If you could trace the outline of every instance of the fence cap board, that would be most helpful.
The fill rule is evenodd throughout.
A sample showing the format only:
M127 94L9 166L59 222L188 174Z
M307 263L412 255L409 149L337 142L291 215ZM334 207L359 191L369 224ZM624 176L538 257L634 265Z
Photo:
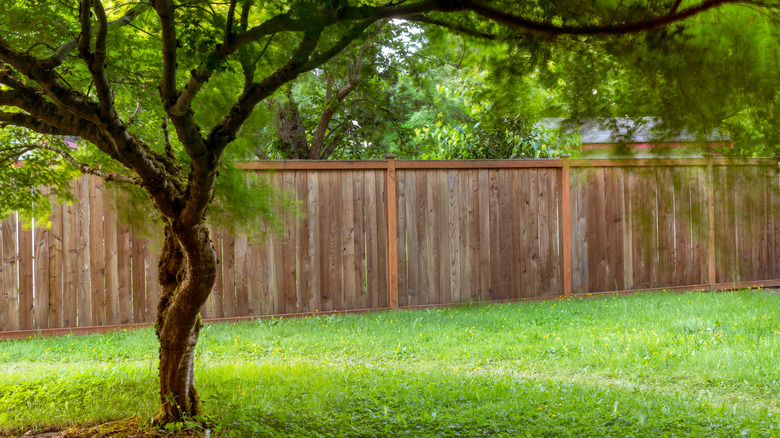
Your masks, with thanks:
M268 160L236 162L236 168L250 170L346 170L350 169L361 170L383 170L388 168L388 160L393 160L397 169L497 169L520 168L563 168L567 161L571 167L642 167L665 166L706 166L710 164L717 166L748 166L757 165L778 166L778 160L771 158L648 158L643 159L627 158L605 159L517 159L463 160L401 160L388 156L387 160Z

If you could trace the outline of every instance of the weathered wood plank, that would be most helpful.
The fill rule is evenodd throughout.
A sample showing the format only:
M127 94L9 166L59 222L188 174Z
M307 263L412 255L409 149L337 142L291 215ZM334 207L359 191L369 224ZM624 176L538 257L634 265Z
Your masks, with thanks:
M19 271L17 245L18 237L17 233L18 225L16 213L11 213L8 218L3 221L0 227L2 230L2 245L3 257L2 261L3 271L3 281L4 321L3 328L6 330L20 330L19 317L19 288L17 277Z
M554 222L554 218L550 215L551 211L551 206L555 201L553 193L551 192L550 183L552 179L550 170L544 168L536 170L538 177L538 204L539 254L539 262L537 266L538 271L538 294L541 296L550 296L554 294L551 287L552 265L552 246L555 235L549 226Z
M236 271L235 266L236 262L235 245L235 238L230 232L222 232L222 253L223 257L222 282L223 287L222 294L222 304L225 319L237 316L236 301L236 280L235 275Z
M20 220L18 233L19 269L19 328L23 330L35 328L33 301L33 231L28 224L22 224Z
M301 207L305 213L296 229L297 236L296 240L297 268L296 295L296 307L302 312L310 312L314 309L310 309L312 290L312 261L314 256L311 251L311 246L310 242L313 237L312 220L311 213L315 197L310 189L309 182L309 174L314 172L304 171L298 171L295 175L295 188L297 195L302 203Z
M89 233L90 273L91 315L93 325L102 325L106 324L105 303L105 269L104 244L104 185L102 179L96 176L85 176L89 189Z
M492 169L488 171L489 191L489 212L488 216L490 225L489 229L490 233L489 239L490 245L490 278L489 295L488 299L501 299L504 295L501 289L501 265L504 265L501 261L501 233L498 176L500 169Z
M379 295L380 289L378 243L379 245L378 231L378 208L377 191L376 186L377 184L375 171L367 170L364 174L364 191L366 230L367 292L367 305L373 308L379 307Z
M235 274L236 290L236 312L237 316L244 317L249 315L249 255L248 241L246 236L238 235L235 239L235 250L236 258L235 262L236 270Z
M419 212L418 207L419 193L418 195L417 174L416 170L402 171L405 187L406 195L404 200L406 227L406 240L404 245L406 254L407 264L407 277L406 290L399 291L399 299L402 305L414 305L419 303L420 284L419 261L419 250L418 241L419 237L418 224Z
M329 202L331 205L329 219L329 252L328 256L330 263L329 270L330 276L332 308L328 310L344 310L343 263L343 258L344 246L342 243L344 209L342 203L342 172L334 172L330 174Z
M117 257L117 291L119 315L118 324L128 324L133 322L132 289L132 266L131 243L131 234L129 229L124 225L120 223L118 226L116 247Z
M407 281L408 269L408 263L407 256L408 252L407 235L407 224L408 220L407 213L407 205L408 203L406 185L407 181L406 177L407 171L398 171L396 174L397 193L396 191L397 209L397 262L398 284L398 305L403 306L407 304L408 296L408 285Z
M304 297L305 301L305 306L310 313L319 310L321 306L322 279L321 264L322 257L321 252L321 232L320 224L322 199L320 195L321 190L320 185L327 184L327 180L321 183L323 174L322 172L311 171L307 173L308 185L307 202L307 216L304 223L308 240L308 247L304 262L308 267L308 275L305 284L309 286ZM360 293L358 288L355 293Z
M539 264L540 238L539 227L539 173L537 169L529 170L527 183L528 185L527 214L525 223L526 227L526 248L527 260L526 271L528 274L527 281L529 292L529 297L540 297L542 293Z
M145 282L146 286L146 311L148 322L154 322L157 318L158 306L161 294L161 286L159 280L159 254L153 247L150 241L145 239L145 263L146 267L145 272L146 278Z
M513 269L512 262L513 253L512 249L512 228L513 220L509 189L510 179L510 170L506 169L498 169L497 173L499 236L499 255L498 264L500 281L498 287L501 298L508 299L512 297L512 283L513 279L512 274Z
M427 176L427 207L426 216L427 224L426 233L428 237L428 259L429 265L427 274L429 287L426 297L425 304L439 304L441 291L441 256L440 233L441 224L439 221L440 205L439 201L440 197L439 178L439 174L443 171L430 171Z
M388 290L389 284L389 280L388 267L389 269L388 252L389 245L388 234L387 200L386 185L386 176L384 171L374 170L374 174L376 194L375 196L376 204L375 212L377 229L376 233L377 239L377 268L378 286L376 294L377 304L376 308L385 308L389 307L389 294Z
M283 261L282 294L279 298L284 301L285 313L297 313L301 311L298 307L297 290L296 284L298 279L297 268L296 251L297 245L296 240L297 236L298 218L295 212L290 209L286 209L283 213L284 223L284 234L282 244L282 263ZM281 172L281 179L282 188L286 196L293 200L299 200L295 190L295 172Z
M47 280L48 284L49 296L48 322L50 328L59 328L63 327L63 207L57 204L53 194L50 198L52 211L51 222L51 226L49 230L47 242L49 259L48 264L49 275Z
M354 205L354 184L353 171L345 171L342 178L342 191L341 195L342 203L342 211L341 215L342 223L342 234L341 239L343 247L342 259L343 269L343 290L344 300L343 305L345 309L352 310L356 309L357 301L356 296L357 290L355 286L357 265L356 261L355 240Z
M366 235L366 203L364 191L365 179L365 171L356 170L353 174L353 202L355 249L355 306L360 309L365 309L369 307L367 270Z
M35 295L34 306L35 328L42 329L49 328L49 322L50 304L52 292L49 288L49 248L48 243L49 229L43 227L35 226L33 237L34 245L34 252L33 256L34 262Z
M134 232L131 237L132 269L132 287L133 323L140 323L147 322L146 307L146 288L145 261L146 255L144 239L140 239Z
M490 193L489 170L483 169L478 170L478 186L479 218L479 273L480 291L479 300L490 300L491 276L491 266L490 259L491 247L490 237L491 233L490 210Z
M77 286L78 306L78 326L89 326L94 325L92 319L91 292L91 271L89 236L90 231L89 224L89 178L81 178L76 184L78 189L76 196L79 201L77 205L77 258L78 280Z
M77 254L77 208L75 204L62 205L63 211L63 327L77 327L77 289L78 277ZM75 182L73 182L71 188L75 189Z
M461 278L460 265L461 252L460 249L460 237L459 204L460 192L459 177L460 171L454 170L450 170L446 172L447 182L447 191L448 195L447 204L447 212L448 226L447 235L449 242L449 293L446 298L446 302L451 303L456 303L460 301Z
M547 176L548 191L549 195L548 204L548 214L549 220L545 225L550 239L547 259L548 266L547 270L548 274L547 290L548 296L564 296L563 279L562 268L563 264L561 239L562 237L562 228L560 225L562 218L561 206L562 207L561 170L557 169L545 169Z
M105 201L104 204L104 217L103 228L105 265L104 263L105 303L105 313L106 317L105 322L108 325L115 325L121 323L120 316L120 311L118 249L118 239L119 227L115 202L116 191L111 191L106 188L103 192Z
M458 184L458 212L459 230L458 234L459 256L460 268L459 266L460 286L458 291L454 292L453 298L457 302L467 301L471 299L473 291L472 278L472 274L474 263L472 259L472 252L470 249L470 223L473 215L471 199L471 182L468 170L462 170L457 172Z

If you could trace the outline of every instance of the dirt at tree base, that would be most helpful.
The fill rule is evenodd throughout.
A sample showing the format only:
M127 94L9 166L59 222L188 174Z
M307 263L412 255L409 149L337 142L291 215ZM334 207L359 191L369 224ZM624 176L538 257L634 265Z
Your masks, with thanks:
M21 435L0 435L0 438L9 438L13 437L26 438L199 438L204 436L202 432L188 430L186 431L160 431L152 430L139 424L139 419L135 417L122 420L114 421L88 426L77 426L59 430L37 431L29 431Z

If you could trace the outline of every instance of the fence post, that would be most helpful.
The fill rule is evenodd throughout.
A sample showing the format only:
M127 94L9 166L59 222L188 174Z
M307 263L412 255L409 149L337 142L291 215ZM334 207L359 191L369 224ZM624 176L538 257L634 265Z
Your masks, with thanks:
M391 309L398 310L398 288L397 253L398 238L397 235L397 222L398 218L397 213L396 190L396 176L395 161L396 155L389 154L385 156L387 162L386 183L385 187L386 193L386 205L388 241L388 304Z
M561 193L561 216L562 238L562 258L563 266L562 268L564 296L571 297L573 290L572 279L571 226L570 183L570 155L565 153L560 155L563 163L561 175L562 192Z
M714 153L710 152L704 154L707 161L707 192L708 214L708 276L708 283L711 290L716 290L717 284L716 268L715 237L714 199L714 185L713 162Z

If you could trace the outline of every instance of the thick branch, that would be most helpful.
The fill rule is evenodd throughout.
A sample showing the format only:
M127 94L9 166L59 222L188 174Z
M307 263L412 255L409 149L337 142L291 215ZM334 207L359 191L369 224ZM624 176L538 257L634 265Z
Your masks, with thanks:
M580 26L558 25L547 22L541 22L506 13L477 0L464 0L463 7L491 20L504 24L510 27L542 33L560 35L617 35L647 31L657 29L686 19L725 4L756 3L738 0L707 0L679 11L675 8L671 9L668 13L657 17L630 22L604 25L592 25Z
M54 135L77 135L76 131L71 131L54 126L44 122L37 118L25 113L7 112L0 112L0 128L10 125L14 126L23 127L38 133Z
M442 27L467 35L483 39L494 40L499 37L496 35L469 28L462 25L432 18L422 14L419 14L407 17L407 20L417 22L430 24Z
M86 59L90 54L91 30L91 24L92 0L81 0L79 4L79 18L81 29L78 38L78 49L81 57Z
M173 106L176 100L176 43L175 14L174 7L170 0L158 0L153 3L161 21L162 33L162 41L163 71L160 90L166 110Z
M97 106L89 101L87 97L71 90L61 84L53 71L38 68L38 59L30 55L13 50L4 39L0 38L0 60L8 64L25 76L35 80L49 97L63 109L83 119L94 122L98 122L97 111Z

